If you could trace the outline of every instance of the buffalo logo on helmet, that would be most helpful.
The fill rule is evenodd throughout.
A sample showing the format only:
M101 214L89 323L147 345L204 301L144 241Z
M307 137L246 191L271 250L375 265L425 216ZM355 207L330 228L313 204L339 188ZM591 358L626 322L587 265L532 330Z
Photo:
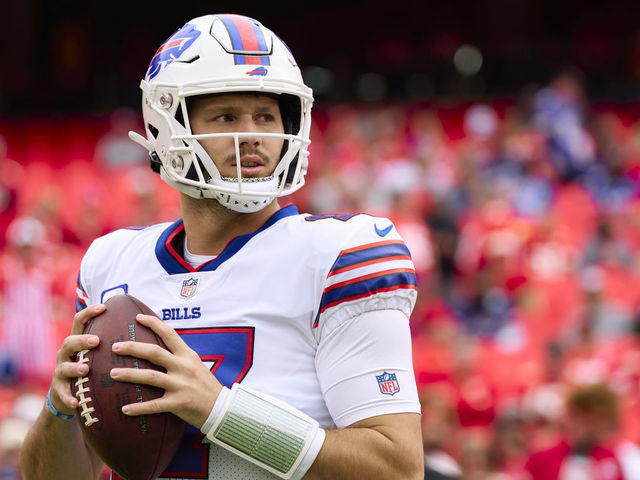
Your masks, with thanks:
M202 33L190 24L186 24L163 43L154 55L150 63L147 73L147 79L150 80L157 76L161 70L169 64L178 59L193 43Z
M268 72L266 68L261 66L254 69L250 71L246 72L246 75L253 76L266 76Z
M380 375L376 375L376 379L378 383L380 391L383 394L392 396L400 390L399 384L397 380L396 374L392 373L385 372Z

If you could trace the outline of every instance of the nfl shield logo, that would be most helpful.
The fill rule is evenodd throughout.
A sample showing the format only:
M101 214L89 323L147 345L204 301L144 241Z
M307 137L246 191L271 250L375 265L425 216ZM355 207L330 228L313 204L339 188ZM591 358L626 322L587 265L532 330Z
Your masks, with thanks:
M391 374L387 372L382 372L384 373L380 375L376 375L376 377L380 390L382 394L391 395L391 396L398 392L400 389L396 376L396 374Z
M196 292L199 280L196 278L192 278L183 281L182 286L180 293L181 297L186 298L193 296Z

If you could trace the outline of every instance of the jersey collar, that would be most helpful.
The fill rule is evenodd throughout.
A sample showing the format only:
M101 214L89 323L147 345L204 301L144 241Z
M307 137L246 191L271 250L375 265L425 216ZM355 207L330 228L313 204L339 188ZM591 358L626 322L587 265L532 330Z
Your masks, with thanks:
M254 232L234 237L217 257L201 265L197 268L192 267L184 258L184 229L183 220L181 219L172 224L164 230L156 242L155 253L158 260L169 275L205 271L213 271L240 250L244 245L256 235L270 227L280 220L289 216L298 215L299 213L295 205L289 204L276 212L266 221L264 225Z

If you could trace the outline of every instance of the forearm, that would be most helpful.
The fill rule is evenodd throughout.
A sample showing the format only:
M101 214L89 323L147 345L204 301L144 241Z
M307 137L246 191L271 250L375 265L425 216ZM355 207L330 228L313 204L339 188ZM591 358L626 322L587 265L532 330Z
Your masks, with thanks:
M76 419L68 420L57 418L48 411L45 407L26 437L21 450L21 463L22 475L25 480L66 480L70 479L85 480L97 479L105 466L95 453L91 451L84 441L80 427Z
M354 480L403 479L408 480L424 478L423 456L419 421L411 417L419 417L415 414L395 415L397 421L404 422L403 428L398 429L396 425L386 425L369 420L364 421L344 429L327 431L325 441L319 454L303 480L318 480L333 479ZM378 418L384 420L384 416Z

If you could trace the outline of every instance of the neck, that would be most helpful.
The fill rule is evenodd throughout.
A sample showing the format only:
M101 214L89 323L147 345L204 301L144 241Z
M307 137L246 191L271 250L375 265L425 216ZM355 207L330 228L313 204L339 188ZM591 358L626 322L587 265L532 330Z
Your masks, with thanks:
M260 211L253 213L241 213L233 211L224 207L215 199L195 199L181 192L180 200L188 248L191 253L199 255L218 255L230 241L235 237L253 232L260 228L280 207L276 200Z

